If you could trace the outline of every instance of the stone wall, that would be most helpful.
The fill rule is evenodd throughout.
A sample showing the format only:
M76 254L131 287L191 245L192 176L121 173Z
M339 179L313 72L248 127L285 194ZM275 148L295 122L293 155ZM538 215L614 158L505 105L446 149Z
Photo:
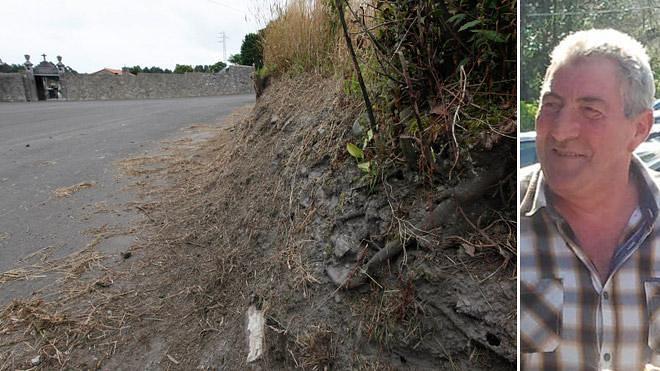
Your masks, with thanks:
M136 76L130 75L115 75L63 74L60 80L63 96L68 100L104 100L127 99L165 98L227 95L232 94L249 94L254 92L251 76L254 68L243 66L232 66L216 74L204 73L169 74L153 73L143 73Z
M247 66L231 66L215 74L205 73L166 74L158 73L144 73L136 75L113 75L73 74L67 73L60 75L60 82L62 98L68 100L110 100L189 97L227 95L236 94L253 94L254 90L251 76L254 71L253 67ZM29 100L29 92L24 84L22 75L15 73L0 73L0 101L24 101Z
M19 73L0 73L0 102L26 102L26 97L25 88L23 80L23 75Z

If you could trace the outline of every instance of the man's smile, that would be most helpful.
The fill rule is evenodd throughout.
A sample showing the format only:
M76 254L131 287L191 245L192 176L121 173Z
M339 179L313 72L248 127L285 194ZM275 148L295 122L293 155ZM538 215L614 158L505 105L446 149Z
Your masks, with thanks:
M552 151L556 156L564 158L583 158L587 155L580 153L569 150L554 148L553 147Z

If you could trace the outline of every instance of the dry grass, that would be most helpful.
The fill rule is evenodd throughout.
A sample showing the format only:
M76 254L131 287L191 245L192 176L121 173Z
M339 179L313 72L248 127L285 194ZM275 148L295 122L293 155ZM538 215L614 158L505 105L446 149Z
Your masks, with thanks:
M153 156L139 156L126 159L120 161L116 164L123 175L135 177L143 175L154 174L162 172L165 167L163 164L167 163L172 159L167 155L155 155Z
M99 267L104 257L100 252L96 251L95 246L100 242L103 237L96 237L88 246L81 250L62 258L54 259L45 259L32 265L13 269L0 273L0 284L4 284L12 281L23 280L29 280L46 277L52 273L57 273L62 275L66 279L76 278L95 267Z
M93 363L85 363L85 367L97 368L104 360L113 356L122 343L132 323L145 320L159 322L165 314L159 312L163 300L179 300L184 296L202 296L199 286L182 290L174 285L167 287L178 291L162 298L153 294L153 286L146 288L137 287L149 279L147 275L134 282L127 282L126 277L144 274L149 269L158 271L168 260L177 258L175 252L167 251L171 240L163 239L163 255L154 257L134 268L133 263L125 266L128 271L118 271L110 267L109 258L97 250L97 245L105 239L121 235L130 235L136 233L137 226L124 227L111 225L88 229L82 232L93 237L92 241L84 248L68 256L53 258L54 247L47 247L23 259L24 266L0 274L0 287L13 281L52 278L53 282L39 292L34 299L14 301L4 308L0 308L0 369L66 369L82 365L74 358L81 353L84 362L94 359ZM168 143L172 150L153 156L133 157L115 164L123 174L141 179L153 173L158 178L185 172L191 166L190 141L181 140ZM149 200L150 196L157 193L163 185L147 184L138 190L143 200L113 207L105 203L95 203L93 213L108 213L122 207L138 209L153 223L152 214L160 204ZM86 187L84 183L75 186L63 188L60 193L64 197ZM188 131L202 132L212 129L193 126ZM165 217L163 229L170 228ZM180 194L180 189L174 189L173 194Z
M134 289L131 283L126 288L126 280L121 278L130 273L109 268L108 256L98 251L97 247L103 240L117 236L135 234L137 226L124 227L105 224L99 227L87 229L83 233L92 237L91 241L82 249L66 256L54 258L55 249L51 245L22 259L24 266L0 273L0 286L21 280L46 279L53 280L48 286L39 290L38 295L33 298L13 301L4 308L0 308L0 370L11 369L67 369L76 364L72 357L75 350L85 349L98 364L89 364L85 367L96 368L102 361L115 353L125 331L131 326L126 323L138 317L156 321L160 320L158 312L160 301L144 290ZM116 164L125 175L142 176L154 173L169 174L165 167L185 161L180 152L175 156L166 153L158 156L147 156L131 158ZM88 188L91 183L82 183L73 186L60 189L57 197L66 197L82 189ZM148 216L154 210L154 204L149 202L133 202L125 207L137 208ZM96 203L94 207L94 213L106 213L116 211L106 203ZM149 264L158 265L159 261L155 259ZM144 191L152 193L152 186Z
M116 236L132 234L136 229L104 225L98 228L84 231L94 238L82 249L63 257L53 258L56 248L51 245L21 259L25 266L0 273L0 286L16 281L40 279L47 279L51 281L46 287L39 290L38 295L31 298L14 300L0 311L0 370L11 369L65 369L73 349L88 341L100 347L99 341L119 331L132 309L115 300L132 292L112 290L116 275L121 275L104 266L107 256L95 249L102 240ZM108 348L108 357L113 350Z
M41 299L29 299L27 300L17 300L8 305L3 312L3 333L14 331L22 325L30 330L40 332L50 327L54 327L63 325L67 325L73 323L67 317L53 308L52 305L47 304Z
M338 340L336 334L330 329L324 326L311 326L306 332L296 338L295 342L298 348L299 360L294 356L294 362L300 368L307 370L327 370L332 369L333 363L337 355L337 344Z
M338 22L329 5L330 1L321 1L293 0L282 6L277 6L271 9L273 21L265 28L263 49L264 65L276 72L289 72L299 73L304 71L326 75L333 72L343 64L348 63L346 51L341 45L337 27Z
M122 332L128 319L139 315L138 307L144 307L137 302L127 305L130 300L118 301L124 297L131 298L137 294L133 290L119 291L109 288L114 282L110 274L90 283L72 284L52 301L48 302L41 298L15 300L3 309L0 313L0 370L19 369L67 369L72 351L89 343L88 351L101 355L98 362L114 353L117 341L104 342L104 340ZM84 294L85 300L79 300Z
M95 186L95 182L83 182L67 187L62 187L57 189L53 191L56 197L61 198L68 197L77 192L81 190L91 188Z
M363 326L362 330L367 338L386 347L420 340L422 336L420 325L420 306L415 295L415 289L410 279L403 281L401 278L397 284L383 282L383 285L392 285L391 287L384 286L380 289L374 290L359 300L353 303L352 308L354 315L362 318L361 325Z

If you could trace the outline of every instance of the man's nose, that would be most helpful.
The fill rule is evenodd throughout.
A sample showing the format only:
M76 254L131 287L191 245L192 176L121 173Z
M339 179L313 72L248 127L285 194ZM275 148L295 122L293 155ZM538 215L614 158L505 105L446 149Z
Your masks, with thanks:
M570 110L566 108L562 108L558 113L555 121L550 133L555 141L560 142L576 138L579 133L579 123L577 118L575 114Z

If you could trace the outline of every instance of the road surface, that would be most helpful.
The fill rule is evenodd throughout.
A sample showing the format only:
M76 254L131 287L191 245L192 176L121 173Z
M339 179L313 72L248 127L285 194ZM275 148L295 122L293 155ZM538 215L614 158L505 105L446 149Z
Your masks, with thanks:
M156 150L160 141L182 135L180 130L195 124L217 124L234 109L255 102L252 95L149 100L19 103L0 103L0 273L26 265L22 258L45 249L55 257L65 256L84 247L92 238L83 232L88 229L128 223L137 216L133 212L122 210L98 214L98 205L117 206L130 200L134 195L124 190L129 181L120 177L114 161ZM28 295L45 283L29 280L2 284L0 279L0 305L15 297ZM55 196L54 191L59 188L72 186L84 182L95 184L92 188L82 190L64 198ZM117 250L126 249L132 240L124 236L103 243L114 244Z

